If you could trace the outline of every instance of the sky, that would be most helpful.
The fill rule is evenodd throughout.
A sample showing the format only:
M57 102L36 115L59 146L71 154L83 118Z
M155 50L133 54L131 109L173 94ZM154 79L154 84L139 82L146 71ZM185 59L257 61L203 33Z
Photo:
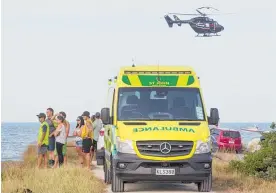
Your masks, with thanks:
M219 108L221 122L268 122L275 121L276 99L275 53L276 43L276 13L273 9L273 1L264 0L260 1L239 0L227 1L211 0L191 1L175 0L171 1L155 0L127 0L103 0L99 1L91 0L84 1L58 0L39 1L35 0L2 0L2 84L1 98L2 106L2 122L22 122L37 121L36 113L43 112L50 106L57 111L66 111L69 120L73 120L84 111L97 112L107 104L107 80L117 75L121 66L132 66L132 59L138 65L185 65L193 67L200 78L205 103L208 112L211 107ZM219 9L221 13L233 13L226 15L218 15L211 17L226 28L219 37L208 38L195 38L195 32L187 25L169 28L164 19L164 15L169 12L195 13L195 9L202 6L211 6ZM186 16L180 19L189 19Z

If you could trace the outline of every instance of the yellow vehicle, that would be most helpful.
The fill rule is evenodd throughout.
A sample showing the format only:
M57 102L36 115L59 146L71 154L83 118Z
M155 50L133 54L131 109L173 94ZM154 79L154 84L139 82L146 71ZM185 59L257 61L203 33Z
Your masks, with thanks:
M101 110L101 116L105 129L104 143L105 153L104 162L105 182L112 183L112 192L124 192L124 183L132 183L144 181L166 181L188 183L196 183L200 192L207 191L211 191L212 185L212 163L210 135L208 124L217 125L219 120L218 109L212 108L210 112L210 117L207 116L198 77L192 68L179 66L155 66L141 66L125 67L121 68L118 76L113 80L109 80L111 84L108 90L108 107Z

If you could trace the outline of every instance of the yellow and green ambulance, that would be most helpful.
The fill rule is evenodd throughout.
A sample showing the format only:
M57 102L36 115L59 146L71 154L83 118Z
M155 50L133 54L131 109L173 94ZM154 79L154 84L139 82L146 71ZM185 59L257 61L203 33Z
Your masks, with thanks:
M217 125L219 121L219 114L216 108L210 109L210 116L207 115L200 85L199 79L194 71L191 67L179 66L170 66L148 65L142 66L122 67L118 75L114 78L109 80L109 85L107 99L108 102L107 107L101 110L101 117L105 128L104 145L105 154L104 159L104 164L105 182L112 183L112 192L124 192L124 183L131 183L147 181L159 181L189 183L196 183L200 192L211 191L212 187L212 163L210 133L208 125Z

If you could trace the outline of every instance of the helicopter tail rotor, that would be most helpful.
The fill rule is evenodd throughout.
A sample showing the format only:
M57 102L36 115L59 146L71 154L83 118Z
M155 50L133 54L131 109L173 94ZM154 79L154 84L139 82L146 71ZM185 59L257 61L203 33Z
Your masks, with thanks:
M165 15L164 17L169 27L172 27L174 22L168 15Z

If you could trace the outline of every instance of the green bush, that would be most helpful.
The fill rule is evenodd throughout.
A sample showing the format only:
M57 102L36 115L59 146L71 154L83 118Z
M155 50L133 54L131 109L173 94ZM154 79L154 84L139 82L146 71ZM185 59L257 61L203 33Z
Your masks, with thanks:
M264 133L265 140L260 143L261 147L262 148L258 151L251 153L246 153L243 161L237 161L235 160L231 161L229 166L231 170L232 169L245 174L262 178L269 180L276 180L276 132L271 132L269 133Z

